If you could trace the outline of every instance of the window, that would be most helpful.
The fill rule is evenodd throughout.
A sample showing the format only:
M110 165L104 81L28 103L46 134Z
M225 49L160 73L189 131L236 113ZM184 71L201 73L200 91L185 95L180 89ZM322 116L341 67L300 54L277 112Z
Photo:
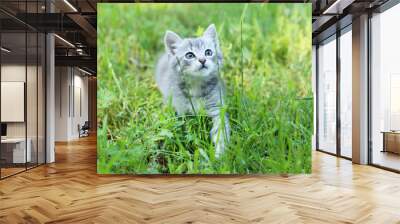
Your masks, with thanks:
M371 130L372 149L371 158L373 164L397 170L400 170L400 76L400 67L399 58L400 46L399 42L400 38L400 32L397 28L400 20L400 5L397 5L379 14L375 14L371 19L372 46L371 53L372 66L371 77L371 112Z
M340 123L341 121L340 130L340 144L341 142L340 150L341 156L352 158L352 38L351 25L342 31L340 38Z
M332 153L336 153L336 74L336 36L334 36L325 43L319 45L318 52L318 102L318 149L324 151Z
M22 22L5 13L0 12L0 16L5 21L9 21L9 23L0 23L0 45L1 49L0 66L0 79L1 105L0 103L2 137L0 147L0 178L4 178L37 166L41 164L45 163L45 60L46 56L45 47L45 34L33 28L31 28ZM44 1L24 2L20 1L18 5L21 14L26 13L39 13ZM11 3L1 2L0 6L4 6Z
M312 146L312 150L316 150L316 138L317 124L316 126L317 117L316 115L317 111L316 107L317 103L317 99L316 94L317 94L316 85L316 66L317 60L316 45L313 45L312 48L312 88L314 101L313 102L313 122L314 126L313 127Z

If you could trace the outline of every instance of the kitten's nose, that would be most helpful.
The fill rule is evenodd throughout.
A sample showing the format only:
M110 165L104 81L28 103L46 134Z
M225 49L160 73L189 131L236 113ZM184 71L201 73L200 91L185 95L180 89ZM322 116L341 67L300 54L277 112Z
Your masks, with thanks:
M205 64L206 60L205 58L199 58L199 62L203 65Z

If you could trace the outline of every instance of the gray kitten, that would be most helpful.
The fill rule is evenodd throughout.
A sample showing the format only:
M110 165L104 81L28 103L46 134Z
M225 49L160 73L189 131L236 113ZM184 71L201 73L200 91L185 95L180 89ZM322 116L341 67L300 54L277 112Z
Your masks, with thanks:
M166 31L164 39L166 52L159 60L156 67L156 81L166 104L170 99L178 115L189 114L194 114L202 108L206 110L207 115L212 118L213 126L210 133L216 149L216 157L219 157L223 152L225 148L225 143L229 141L230 131L228 116L221 116L221 108L224 104L224 86L219 74L222 64L222 53L219 44L215 26L212 23L206 30L201 37L193 38L182 38L172 31Z

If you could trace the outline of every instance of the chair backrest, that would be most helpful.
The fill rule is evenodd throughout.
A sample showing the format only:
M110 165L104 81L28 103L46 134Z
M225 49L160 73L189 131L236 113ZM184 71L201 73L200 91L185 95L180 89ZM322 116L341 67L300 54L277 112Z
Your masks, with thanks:
M90 128L90 124L89 121L85 121L84 126L83 124L82 128L88 128L86 129Z

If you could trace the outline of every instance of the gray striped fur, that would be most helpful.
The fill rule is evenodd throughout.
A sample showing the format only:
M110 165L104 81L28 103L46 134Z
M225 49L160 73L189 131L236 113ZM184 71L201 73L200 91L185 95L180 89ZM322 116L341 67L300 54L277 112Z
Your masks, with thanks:
M157 85L164 98L164 102L168 102L172 98L172 104L179 115L188 114L195 114L202 106L206 111L208 116L212 118L213 126L210 132L216 151L216 158L224 152L226 143L229 141L230 131L229 120L227 115L221 119L221 108L224 104L224 99L225 95L223 82L220 78L219 74L222 64L222 56L215 26L212 23L201 36L196 38L182 38L172 31L167 31L164 39L166 52L159 60L156 67L156 73L155 77ZM190 52L194 54L194 58L189 58L185 56ZM206 50L211 50L212 54L206 54ZM200 62L203 61L204 65Z

